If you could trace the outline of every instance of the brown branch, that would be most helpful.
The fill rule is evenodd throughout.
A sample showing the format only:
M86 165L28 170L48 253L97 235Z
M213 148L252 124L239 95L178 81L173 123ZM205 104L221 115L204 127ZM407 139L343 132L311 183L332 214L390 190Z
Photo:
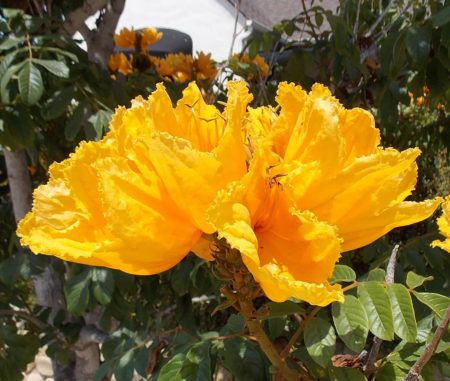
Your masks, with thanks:
M302 320L297 330L291 338L286 346L282 351L280 354L281 358L284 359L289 355L291 349L295 344L300 336L303 332L305 328L307 323L322 309L318 306L314 308L314 309L311 313Z
M25 150L21 149L14 151L10 151L3 147L3 152L5 160L8 177L8 182L10 190L10 195L13 206L14 215L16 222L19 222L31 208L32 202L32 187L27 165L27 159Z
M84 1L82 6L76 9L67 15L63 26L67 33L72 36L77 31L78 31L82 24L84 24L87 18L91 16L104 7L108 4L109 0L90 0L88 1Z
M17 317L28 321L40 329L44 329L52 326L44 322L24 311L20 310L2 310L4 309L0 310L0 316L6 316Z
M376 369L375 363L382 343L381 339L377 337L374 337L373 344L368 356L364 369L366 375L372 374ZM396 263L397 256L400 245L396 244L393 249L390 256L387 267L386 271L385 282L389 285L394 283L394 279Z
M402 381L418 381L422 369L425 365L430 359L436 350L437 346L448 326L450 321L450 307L449 305L444 316L435 332L431 341L425 348L424 352L422 354L412 367L406 376Z
M267 336L259 320L255 316L256 311L254 309L252 302L248 300L241 299L239 302L240 312L243 317L250 332L254 336L260 347L273 365L278 371L280 376L284 379L290 381L295 381L300 379L299 375L294 371L288 367L285 361L277 351L273 344Z
M105 68L107 67L108 58L113 49L114 43L114 33L125 5L125 0L110 0L105 7L105 13L100 17L98 28L92 32L94 33L92 37L89 41L86 41L87 45L89 58L98 63Z

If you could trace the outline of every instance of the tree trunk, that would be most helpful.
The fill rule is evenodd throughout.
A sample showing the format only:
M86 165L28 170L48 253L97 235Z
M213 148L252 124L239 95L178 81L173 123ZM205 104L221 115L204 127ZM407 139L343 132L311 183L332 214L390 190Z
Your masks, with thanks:
M32 186L28 169L26 153L24 149L20 149L15 151L10 151L4 148L3 151L7 170L11 201L13 206L13 210L16 224L31 210L32 202ZM65 308L65 304L62 289L62 280L50 264L42 273L33 276L33 281L37 305L51 308L51 313L49 317L49 323L52 323L55 316L58 311ZM70 375L71 371L65 370L56 362L52 361L55 381L70 381L73 379Z

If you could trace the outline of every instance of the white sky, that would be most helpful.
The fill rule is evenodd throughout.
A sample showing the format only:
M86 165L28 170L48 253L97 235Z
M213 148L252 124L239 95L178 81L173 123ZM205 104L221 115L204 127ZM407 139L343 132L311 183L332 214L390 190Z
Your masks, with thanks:
M150 26L172 28L189 34L193 40L193 54L200 49L206 53L211 52L214 59L219 61L228 57L233 31L235 17L233 8L224 0L126 0L125 8L119 21L118 30L124 27L133 27L137 29ZM242 46L241 41L244 33L240 33L234 47L234 51L240 51ZM239 18L238 31L245 25L245 19Z

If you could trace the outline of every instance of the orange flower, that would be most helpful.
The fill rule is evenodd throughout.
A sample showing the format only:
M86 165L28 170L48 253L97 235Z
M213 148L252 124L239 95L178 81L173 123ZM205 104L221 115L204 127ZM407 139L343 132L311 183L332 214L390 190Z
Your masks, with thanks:
M270 70L269 66L263 57L257 54L252 60L246 52L242 54L236 54L232 57L238 61L247 64L251 64L255 66L257 70L259 75L257 76L251 74L247 77L251 81L256 81L260 78L265 78L270 74Z
M142 50L146 50L149 46L155 43L161 39L163 35L163 33L162 32L158 32L156 28L150 27L152 28L147 28L140 32L141 42L141 48Z
M111 55L108 61L108 67L112 72L117 71L125 75L127 75L133 71L133 69L131 63L128 59L126 55L123 53L116 53Z
M176 82L183 83L188 80L192 79L193 65L193 61L192 56L181 53L175 54L169 54L164 58L151 58L151 62L153 63L158 74L163 78L167 80L173 80Z
M202 52L198 52L196 57L194 61L194 67L196 75L196 80L204 80L213 81L217 74L217 70L214 62L211 58L211 53L207 54Z
M136 32L127 28L122 28L119 33L114 35L114 41L116 46L123 48L133 48L135 47L136 39Z
M419 107L424 105L424 97L422 96L420 97L418 97L415 102L418 107L419 105Z

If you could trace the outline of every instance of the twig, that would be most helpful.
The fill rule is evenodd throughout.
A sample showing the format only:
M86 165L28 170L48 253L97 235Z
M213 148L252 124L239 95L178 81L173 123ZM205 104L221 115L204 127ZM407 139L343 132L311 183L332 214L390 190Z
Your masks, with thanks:
M7 316L18 317L20 318L28 321L37 327L37 328L42 329L49 327L50 327L50 325L31 315L24 311L10 309L12 310L2 310L4 309L0 310L0 316Z
M422 369L425 365L430 359L434 353L438 344L447 328L449 324L450 320L450 307L449 305L444 316L435 332L431 341L425 348L424 352L422 354L412 367L406 376L402 381L418 381Z
M359 27L359 20L360 14L361 0L359 0L357 6L357 8L355 22L353 30L353 40L355 43L357 39L357 35Z
M388 33L392 27L400 17L404 15L407 10L412 6L413 1L409 1L398 13L397 15L388 25L384 26L382 30L375 36L374 40L374 44L377 45L380 39Z
M241 0L238 0L235 5L235 19L234 23L233 34L228 57L228 61L230 61L232 57L235 43L238 34L237 32L237 28L239 17L240 12Z
M292 337L290 339L288 343L281 353L280 354L281 358L284 359L289 355L291 349L295 344L298 339L303 332L305 328L307 323L322 309L318 306L314 308L314 309L310 314L303 319L299 327Z
M273 365L279 371L279 375L289 381L294 381L299 380L298 374L290 368L288 366L265 333L260 321L255 316L255 311L252 302L248 300L241 299L239 301L240 311L252 336L255 337L260 347Z
M395 0L391 0L384 10L382 12L371 26L366 34L367 37L372 35L375 30L384 18L387 13L393 4Z
M303 8L303 12L305 15L306 20L311 29L311 34L315 41L317 42L318 38L315 28L312 22L308 13L308 10L306 9L306 5L304 0L301 0L302 8Z
M375 364L382 342L380 338L374 336L373 344L368 356L367 361L364 367L364 370L367 376L371 374L376 370ZM393 284L394 280L395 271L396 263L397 256L400 245L396 244L393 249L390 256L387 267L386 272L385 281L387 285Z

